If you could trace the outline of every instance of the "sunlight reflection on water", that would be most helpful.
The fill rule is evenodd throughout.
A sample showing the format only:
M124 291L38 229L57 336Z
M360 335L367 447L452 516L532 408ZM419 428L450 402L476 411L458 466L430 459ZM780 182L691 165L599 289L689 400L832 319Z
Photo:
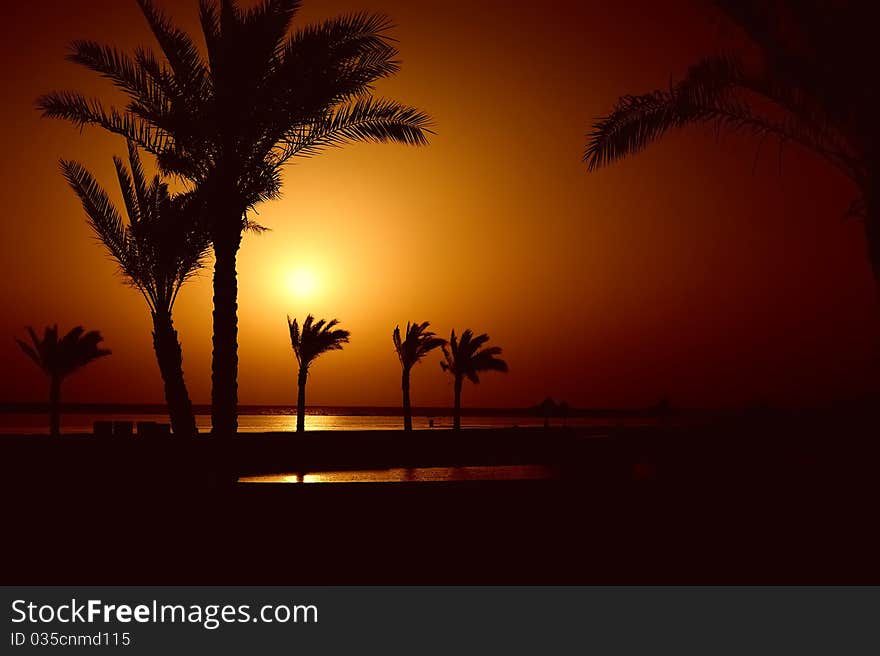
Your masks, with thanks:
M403 430L403 420L401 416L325 414L312 414L305 417L305 431L359 430L364 431ZM100 420L150 421L168 423L166 415L127 413L67 413L62 416L62 433L83 434L92 432L93 422ZM291 414L243 414L238 417L239 433L292 432L296 427L296 416ZM0 434L48 434L47 419L43 413L0 413ZM462 420L462 428L482 428L541 427L544 421L540 416L464 416ZM616 417L577 417L568 419L567 425L573 427L602 427L612 425L655 425L657 421L650 418ZM415 430L446 429L452 428L452 417L438 415L433 417L419 416L413 418L413 425ZM205 433L210 432L211 420L209 415L197 414L196 421L199 431ZM559 426L560 422L557 418L552 425Z
M558 471L553 467L538 465L514 465L508 466L429 467L421 468L399 468L367 470L308 472L304 475L296 473L289 473L242 477L238 482L249 483L381 483L431 482L497 480L547 480L559 478Z

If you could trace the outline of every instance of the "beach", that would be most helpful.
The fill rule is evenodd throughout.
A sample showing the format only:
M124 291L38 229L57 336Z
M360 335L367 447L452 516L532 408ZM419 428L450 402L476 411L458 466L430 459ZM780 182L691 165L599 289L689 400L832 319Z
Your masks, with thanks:
M19 567L6 571L6 582L41 580L102 583L462 583L803 583L880 582L872 520L878 496L874 473L878 457L875 426L852 421L794 423L790 419L696 427L592 429L578 428L436 431L348 431L249 435L227 440L121 439L85 437L3 437L3 479L9 503L10 545ZM330 472L409 470L446 468L452 475L428 480L405 476L394 482L302 482L234 483L241 477L318 475ZM462 479L453 472L494 470L551 472L547 476Z

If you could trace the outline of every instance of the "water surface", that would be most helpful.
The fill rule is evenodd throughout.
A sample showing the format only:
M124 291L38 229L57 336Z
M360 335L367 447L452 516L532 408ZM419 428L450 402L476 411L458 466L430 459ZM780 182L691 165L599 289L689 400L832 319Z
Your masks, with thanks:
M558 470L554 467L539 465L513 465L507 466L428 467L420 468L395 468L366 470L309 472L305 473L288 473L241 477L238 482L247 483L392 483L503 480L549 480L559 478Z
M305 429L309 431L326 431L347 430L366 431L401 430L404 426L402 416L373 415L312 414L305 417ZM130 421L135 424L141 421L168 423L168 415L148 414L124 414L67 413L62 415L62 433L75 434L92 433L94 421ZM296 429L296 416L289 414L241 414L238 419L240 433L288 432ZM44 414L2 413L0 417L0 434L48 434L48 420ZM535 416L468 416L462 417L462 428L488 428L539 427L544 425L543 418ZM579 417L567 419L566 424L572 426L646 425L657 423L653 418L615 417ZM452 428L452 418L448 416L413 416L413 429L426 430L432 428L447 429ZM211 415L201 414L196 416L196 423L200 432L210 432ZM552 426L561 425L561 420L553 419Z

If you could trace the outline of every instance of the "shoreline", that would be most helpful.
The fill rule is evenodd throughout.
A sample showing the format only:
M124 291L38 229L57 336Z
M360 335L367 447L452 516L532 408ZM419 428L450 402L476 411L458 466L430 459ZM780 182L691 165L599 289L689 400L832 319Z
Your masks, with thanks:
M53 479L81 485L84 478L106 477L120 470L141 486L150 486L152 477L165 473L174 479L199 478L207 472L226 472L223 476L257 476L291 472L508 465L545 465L559 467L565 480L606 480L612 471L626 479L645 475L638 468L660 473L665 481L683 484L715 485L740 478L846 478L845 470L872 472L873 463L880 461L876 426L840 422L830 424L754 421L696 425L481 428L404 430L339 430L325 431L242 433L229 440L207 435L184 441L168 436L99 436L76 433L55 438L45 435L0 435L1 474L4 485L26 485L28 477L50 472ZM835 448L829 451L830 436L834 434Z

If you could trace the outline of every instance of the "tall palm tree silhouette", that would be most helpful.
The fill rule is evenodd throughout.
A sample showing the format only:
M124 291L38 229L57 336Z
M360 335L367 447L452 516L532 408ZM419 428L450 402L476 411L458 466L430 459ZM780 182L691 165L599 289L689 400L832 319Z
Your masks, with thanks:
M108 78L131 99L124 111L105 108L100 101L72 92L54 92L37 100L44 116L69 120L78 126L97 125L131 139L156 156L161 169L192 181L203 195L215 253L212 414L214 432L227 435L237 431L237 295L236 258L249 211L256 203L277 197L281 187L281 167L293 157L314 155L323 149L355 141L426 145L430 122L427 114L397 102L373 97L374 83L397 72L400 64L388 33L391 24L383 14L352 13L290 32L301 0L264 0L250 9L240 8L235 0L199 0L200 19L207 52L206 62L191 37L175 25L149 0L137 0L162 50L165 62L149 50L139 49L132 56L90 41L75 41L70 59Z
M445 344L445 340L436 336L434 332L428 330L430 323L426 322L420 323L408 322L405 331L405 338L401 338L400 326L396 327L393 332L393 342L402 367L402 383L404 426L404 430L412 431L412 417L410 397L410 379L411 369L424 357L429 353Z
M502 349L497 346L482 348L489 341L489 337L486 333L474 336L471 329L466 329L458 340L453 329L448 345L444 344L442 348L444 359L440 364L442 369L450 373L454 380L454 405L453 426L455 430L459 430L461 425L461 395L462 385L465 378L476 384L480 383L479 372L491 371L508 372L508 365L504 360L496 357L502 353Z
M620 97L610 114L596 120L584 156L591 170L637 152L672 129L699 122L765 137L777 137L781 145L791 141L811 151L852 180L860 192L845 214L864 220L868 254L875 279L880 284L880 161L876 153L880 130L877 116L880 111L880 83L875 70L875 23L873 6L866 3L831 3L812 0L797 2L768 2L764 0L716 0L716 4L738 25L758 50L757 59L724 55L708 56L691 67L683 79L669 88L642 95Z
M50 381L49 400L49 412L50 434L54 436L60 436L60 416L61 386L64 379L77 370L97 359L112 354L109 350L99 348L98 344L104 340L98 331L85 332L82 326L75 327L59 340L57 325L45 328L43 338L39 337L31 327L27 328L31 341L31 345L19 339L15 340L24 353L48 376Z
M288 323L292 347L299 365L298 380L297 419L297 432L304 432L305 400L305 390L310 367L315 359L325 352L342 349L344 344L349 343L350 332L342 329L334 329L338 322L335 318L328 322L322 319L316 323L312 314L308 315L300 328L296 319L291 320L288 315Z
M81 200L89 225L112 259L116 261L125 280L142 294L150 310L153 324L153 345L164 387L166 401L174 435L193 436L197 431L191 403L183 375L181 346L172 319L173 308L182 285L200 269L209 247L209 238L198 222L193 200L190 195L171 195L166 184L158 175L147 181L136 146L130 141L128 147L129 170L120 158L113 158L128 220L127 224L123 222L122 215L92 174L79 163L61 160L62 172L73 190Z

